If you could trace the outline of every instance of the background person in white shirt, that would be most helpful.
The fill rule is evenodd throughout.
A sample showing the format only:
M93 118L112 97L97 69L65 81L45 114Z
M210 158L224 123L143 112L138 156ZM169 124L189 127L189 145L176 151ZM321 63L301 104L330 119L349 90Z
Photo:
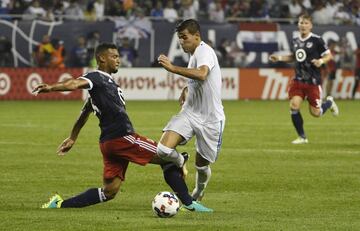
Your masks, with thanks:
M161 54L158 58L159 63L168 71L188 78L188 86L183 90L179 99L182 109L179 113L172 118L163 130L164 132L159 142L157 149L158 155L164 159L175 163L181 168L184 163L184 157L176 151L177 145L184 144L194 136L196 137L196 159L195 166L197 170L196 177L196 184L192 194L193 198L200 201L211 176L210 164L215 162L218 157L222 142L222 137L225 121L225 117L221 100L221 88L222 80L220 68L217 57L214 51L211 47L201 40L200 27L197 21L193 19L188 19L179 24L176 29L180 44L185 52L191 55L187 68L173 65L167 56Z

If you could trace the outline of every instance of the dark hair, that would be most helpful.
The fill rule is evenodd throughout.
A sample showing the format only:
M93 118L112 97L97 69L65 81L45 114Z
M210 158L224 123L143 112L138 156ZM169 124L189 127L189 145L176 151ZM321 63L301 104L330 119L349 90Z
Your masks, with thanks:
M108 49L117 49L117 46L115 44L111 43L102 43L100 44L96 47L95 54L96 57Z
M200 32L200 26L199 24L196 20L192 19L187 19L187 20L180 22L176 27L176 32L180 32L186 29L190 32L189 33L193 35L194 34L197 32L201 33Z

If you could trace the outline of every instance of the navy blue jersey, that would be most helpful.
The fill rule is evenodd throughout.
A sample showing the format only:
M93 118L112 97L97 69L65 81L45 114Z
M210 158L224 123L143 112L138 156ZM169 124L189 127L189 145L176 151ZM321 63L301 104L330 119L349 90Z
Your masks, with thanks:
M100 142L124 136L135 132L131 122L126 112L125 106L125 102L120 88L114 81L111 76L107 73L98 70L93 72L88 73L81 77L89 82L90 88L88 89L92 106L93 109L100 122L99 125L101 129Z
M329 51L327 46L322 38L315 34L311 33L308 37L304 39L297 37L293 39L293 50L295 62L295 79L303 82L317 85L321 84L321 80L320 69L311 63L311 60L320 58Z

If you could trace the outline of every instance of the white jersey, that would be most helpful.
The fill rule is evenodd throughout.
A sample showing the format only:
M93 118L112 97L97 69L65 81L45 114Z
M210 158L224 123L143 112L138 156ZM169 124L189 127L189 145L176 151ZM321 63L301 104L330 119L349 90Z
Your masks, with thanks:
M190 79L188 82L188 95L183 107L183 111L192 118L202 123L208 123L217 122L225 119L221 98L222 78L220 68L217 57L213 49L203 41L199 44L194 53L190 58L188 65L188 68L197 68L204 65L208 66L209 70L207 78L203 81Z

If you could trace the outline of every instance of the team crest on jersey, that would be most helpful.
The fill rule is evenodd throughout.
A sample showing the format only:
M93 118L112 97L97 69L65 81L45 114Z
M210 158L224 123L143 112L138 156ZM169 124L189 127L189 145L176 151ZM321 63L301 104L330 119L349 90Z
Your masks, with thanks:
M314 45L313 44L312 42L308 42L307 44L306 42L306 47L309 48L310 48Z
M304 49L299 49L295 51L296 60L299 62L303 62L306 58L306 53Z

